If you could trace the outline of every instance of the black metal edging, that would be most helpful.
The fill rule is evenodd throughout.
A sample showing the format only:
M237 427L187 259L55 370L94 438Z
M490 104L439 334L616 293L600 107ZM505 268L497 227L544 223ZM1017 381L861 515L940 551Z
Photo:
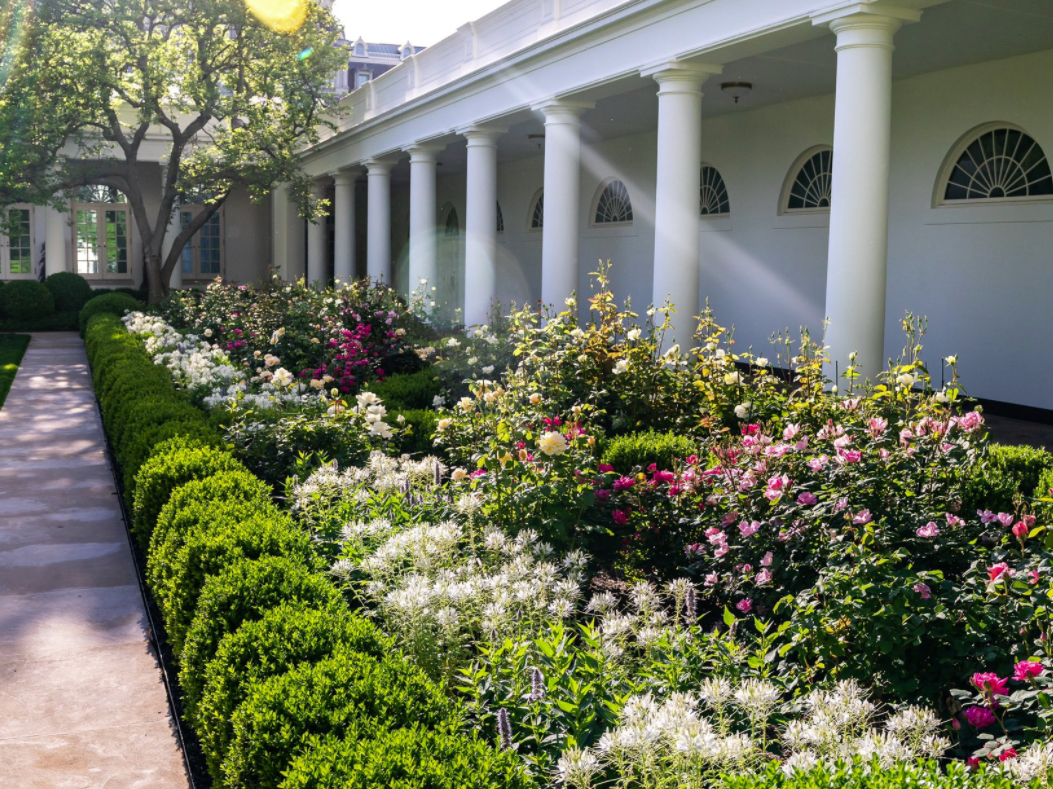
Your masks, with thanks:
M169 677L169 666L165 664L164 656L159 637L159 631L151 612L151 604L143 577L130 527L131 522L127 510L123 493L123 483L118 473L118 468L112 444L101 417L101 406L94 383L94 378L89 360L88 367L92 380L92 390L105 446L108 463L113 479L134 569L149 630L148 637L153 646L161 671L181 754L183 758L185 772L191 789L197 789L193 770L190 760L174 690Z

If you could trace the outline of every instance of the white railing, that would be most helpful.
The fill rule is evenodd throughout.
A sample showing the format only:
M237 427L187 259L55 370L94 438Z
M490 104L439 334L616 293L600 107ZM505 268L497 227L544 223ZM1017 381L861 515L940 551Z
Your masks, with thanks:
M342 102L347 110L339 125L341 130L346 130L511 54L556 34L580 22L632 0L511 0L480 19L466 24L454 34L412 56L360 88L348 94Z

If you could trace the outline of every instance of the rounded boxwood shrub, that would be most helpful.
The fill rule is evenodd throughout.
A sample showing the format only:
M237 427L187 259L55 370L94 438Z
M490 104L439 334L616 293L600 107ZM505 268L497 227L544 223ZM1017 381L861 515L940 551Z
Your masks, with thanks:
M341 739L330 737L312 741L310 748L292 762L281 789L373 789L380 786L389 789L527 789L536 785L525 773L520 758L513 753L499 751L478 737L444 731L431 731L417 726L382 733L370 739L353 736Z
M391 645L368 620L345 613L337 614L300 603L283 603L264 614L261 620L246 623L222 639L215 657L206 667L204 689L194 724L212 775L218 778L233 735L232 716L254 685L284 673L300 664L317 662L331 656L338 647L379 657L392 649Z
M52 316L55 310L54 301L51 293L45 285L34 280L16 280L8 283L0 293L0 302L2 302L5 317L10 320L20 322L34 322Z
M341 651L317 664L305 664L254 687L232 718L234 735L223 769L226 786L241 789L277 787L295 756L305 748L309 736L341 735L353 723L366 730L357 735L367 734L372 723L376 730L407 727L416 723L428 728L439 726L451 718L451 704L443 692L416 667L402 656L394 655L384 660L351 651Z
M611 439L603 455L603 461L620 473L627 474L637 467L645 469L652 464L656 464L659 469L671 470L685 458L695 453L697 448L693 441L687 437L672 433L661 433L652 431L629 434Z
M120 454L136 435L149 427L175 421L191 422L204 420L204 416L199 409L170 393L162 393L127 400L112 409L110 435L120 460Z
M1018 494L1029 497L1033 495L1044 471L1053 468L1053 455L1044 450L1025 446L1012 446L992 444L988 449L986 457L976 464L965 484L962 508L967 516L974 515L977 509L996 512L1015 512L1014 497Z
M204 479L222 472L237 471L247 471L230 453L200 440L181 435L158 444L136 475L133 488L132 532L141 548L145 550L161 510L167 502L175 489L191 481Z
M121 467L125 492L125 499L130 509L133 505L134 479L139 470L153 452L157 445L167 440L178 437L197 440L201 442L219 442L215 428L205 420L202 414L186 421L172 421L150 426L130 438L124 445L121 456Z
M96 296L87 301L80 311L79 321L81 337L85 336L87 324L92 317L102 313L111 314L121 317L130 312L142 309L142 303L132 296L125 293L118 293L114 292Z
M306 566L316 566L317 562L308 535L299 529L288 516L277 512L264 510L244 519L228 520L221 517L201 523L188 532L168 531L166 540L151 551L148 566L148 575L164 619L172 648L177 653L181 650L185 634L193 619L199 594L207 579L236 562L270 556L285 556Z
M432 408L434 397L443 393L441 381L432 370L427 369L416 373L392 375L383 380L371 382L362 388L374 392L384 403L388 410L420 410Z
M408 410L399 413L405 420L405 426L410 427L410 432L402 437L399 446L399 451L404 454L419 455L442 455L442 449L434 447L434 439L437 427L438 417L437 412L430 410ZM396 418L386 420L397 424Z
M93 291L90 285L84 277L72 272L57 272L47 277L44 284L51 293L53 297L55 312L79 312L83 307L93 296Z
M258 620L269 610L281 604L298 601L329 612L334 616L347 609L343 599L330 580L300 563L285 557L267 557L256 560L237 562L220 574L209 577L199 597L196 613L179 656L180 668L179 678L184 694L185 709L191 717L196 716L202 693L206 665L215 655L222 637L234 631L245 622Z

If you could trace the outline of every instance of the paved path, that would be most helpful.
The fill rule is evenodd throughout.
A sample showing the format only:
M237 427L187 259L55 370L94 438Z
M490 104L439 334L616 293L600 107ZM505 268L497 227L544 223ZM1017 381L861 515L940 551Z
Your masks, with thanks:
M75 333L35 333L0 416L0 787L15 789L187 789L188 783L172 724L159 666L145 636L145 616L104 444L83 344Z

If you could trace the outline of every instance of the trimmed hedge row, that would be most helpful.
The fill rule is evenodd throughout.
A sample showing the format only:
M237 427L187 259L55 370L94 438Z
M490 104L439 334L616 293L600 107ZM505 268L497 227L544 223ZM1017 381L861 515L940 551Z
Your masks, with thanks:
M629 474L636 468L645 469L652 464L657 464L658 468L664 470L672 470L682 463L684 459L695 453L697 448L691 439L672 433L661 433L653 431L626 434L612 439L603 451L603 461L612 466L620 473Z
M533 785L516 757L460 732L461 714L443 691L396 651L368 620L353 614L316 557L307 534L273 504L268 487L228 453L203 413L191 407L114 315L101 314L87 322L87 344L104 423L122 472L133 513L133 536L147 554L147 584L157 602L178 664L186 721L197 731L215 787L266 789L349 786L434 787L438 789L526 789Z

